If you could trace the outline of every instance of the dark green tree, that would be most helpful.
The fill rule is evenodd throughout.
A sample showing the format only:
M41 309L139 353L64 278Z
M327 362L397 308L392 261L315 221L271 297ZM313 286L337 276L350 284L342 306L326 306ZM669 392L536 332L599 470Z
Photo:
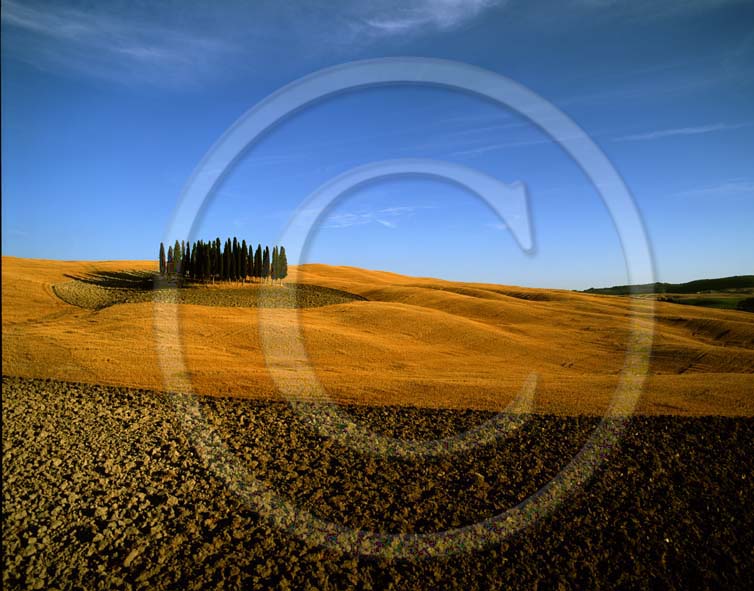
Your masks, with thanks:
M220 239L216 238L212 245L213 258L214 262L213 267L213 277L216 276L221 280L222 280L224 273L224 258L222 253Z
M181 262L181 272L184 277L186 276L189 264L188 254L190 256L190 243L187 241L182 241L181 248L182 253Z
M240 259L239 266L241 280L245 283L245 279L247 274L247 260L248 252L247 245L245 240L246 239L242 240L239 256Z
M196 280L202 280L202 271L203 271L201 259L202 241L197 241L194 245L192 252L192 261L191 265L192 269L192 278Z
M288 263L285 249L282 245L279 252L278 277L281 281L287 277L288 273Z
M269 247L265 246L262 259L262 265L261 276L264 281L270 276L270 254Z
M196 259L198 242L195 242L191 250L190 257L190 274L192 279L197 279L197 261Z
M225 280L230 280L231 276L232 256L231 248L232 248L230 239L228 238L225 243L223 252L224 264L224 271L222 279Z
M278 247L275 245L272 251L271 264L270 274L273 282L278 278L277 272L278 262Z
M236 237L234 235L232 245L232 278L235 282L239 277L239 271L238 266L240 256L239 255L239 247L238 242Z
M211 255L209 245L203 245L202 251L203 257L203 272L204 278L208 280L211 275Z
M173 271L176 275L180 273L180 269L182 258L182 254L181 249L180 242L176 239L173 249L173 255L174 267Z
M186 242L183 248L183 257L182 270L184 276L189 276L190 272L190 259L191 249L190 242Z
M259 280L262 274L262 253L261 244L258 244L254 256L253 271L252 276Z
M164 275L166 270L166 255L164 245L161 241L159 252L159 271L161 275Z

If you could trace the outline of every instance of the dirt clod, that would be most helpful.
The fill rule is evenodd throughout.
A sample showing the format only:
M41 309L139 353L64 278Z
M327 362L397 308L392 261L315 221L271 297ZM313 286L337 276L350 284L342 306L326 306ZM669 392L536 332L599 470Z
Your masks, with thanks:
M261 483L282 498L322 519L348 528L390 533L429 533L470 525L513 507L544 486L576 455L599 421L592 417L531 416L512 436L448 457L401 458L377 456L314 432L306 416L285 404L233 399L201 399L199 405L222 453L217 457L197 449L203 439L186 421L180 397L139 390L4 377L2 398L3 484L3 584L6 589L45 588L239 588L342 589L353 588L440 589L539 588L748 588L754 577L754 478L741 478L754 470L754 418L633 417L618 446L588 482L550 515L534 521L518 534L475 551L431 558L396 559L348 554L267 516L243 494L243 479L234 480L205 459L233 457ZM352 406L346 409L359 424L411 436L447 437L487 420L492 413L409 408ZM46 437L27 435L28 425L37 425ZM143 459L166 446L177 453L158 453L147 463ZM133 469L115 470L133 461ZM104 476L93 467L107 466Z

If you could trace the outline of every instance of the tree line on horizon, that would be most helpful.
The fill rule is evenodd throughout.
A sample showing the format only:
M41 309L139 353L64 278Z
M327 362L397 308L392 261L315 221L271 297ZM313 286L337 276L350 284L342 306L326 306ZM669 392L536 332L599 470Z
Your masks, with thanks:
M198 281L240 281L245 282L247 278L258 281L281 281L288 276L288 263L284 246L274 246L271 251L268 245L263 248L259 243L254 251L252 245L233 237L228 239L221 245L220 237L208 242L200 240L191 243L177 240L165 250L164 243L160 242L159 255L159 273L164 276L175 276Z

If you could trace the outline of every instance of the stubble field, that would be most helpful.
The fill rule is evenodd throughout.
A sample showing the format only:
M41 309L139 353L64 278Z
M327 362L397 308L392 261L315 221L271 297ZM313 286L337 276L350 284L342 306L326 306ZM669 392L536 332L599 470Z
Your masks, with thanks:
M272 302L264 315L271 332L286 333L296 322L301 328L309 359L319 381L336 403L503 410L533 372L538 376L534 410L557 414L602 414L613 395L626 360L632 310L629 298L479 284L465 284L350 268L308 265L291 271L290 285L267 287L263 299ZM57 297L62 292L81 305L70 293L114 290L79 280L110 274L154 272L154 263L121 261L96 263L38 261L3 257L3 374L162 390L176 383L188 384L196 393L267 399L279 398L262 353L259 332L259 285L196 288L184 291L121 289L109 300L124 298L132 303L79 307ZM653 332L652 351L644 390L636 410L643 414L754 416L754 314L637 300L636 326ZM170 344L186 363L172 371L160 362L157 345L162 335L176 333L180 339ZM304 308L290 307L301 300Z

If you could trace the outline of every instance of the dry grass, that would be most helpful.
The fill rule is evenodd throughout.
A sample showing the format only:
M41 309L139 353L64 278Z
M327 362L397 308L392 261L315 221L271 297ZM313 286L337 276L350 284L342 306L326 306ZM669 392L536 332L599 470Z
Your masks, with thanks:
M601 413L612 396L625 360L631 301L627 298L480 284L458 283L351 268L308 265L292 270L291 282L328 287L363 296L369 300L301 310L278 309L268 312L273 322L283 330L299 315L311 360L323 385L337 401L370 404L394 404L455 408L501 409L513 398L530 372L538 372L537 410L564 414ZM148 302L121 304L94 311L71 306L57 297L51 286L71 281L69 275L84 275L98 271L155 270L155 263L139 261L79 262L45 261L2 257L3 374L160 389L165 387L155 348L156 332L155 307L177 304ZM648 381L638 409L643 414L661 414L754 416L754 314L659 303L655 304L655 339ZM260 351L257 309L181 304L178 315L189 379L199 393L267 398L277 396ZM651 321L651 302L644 302L641 323Z

